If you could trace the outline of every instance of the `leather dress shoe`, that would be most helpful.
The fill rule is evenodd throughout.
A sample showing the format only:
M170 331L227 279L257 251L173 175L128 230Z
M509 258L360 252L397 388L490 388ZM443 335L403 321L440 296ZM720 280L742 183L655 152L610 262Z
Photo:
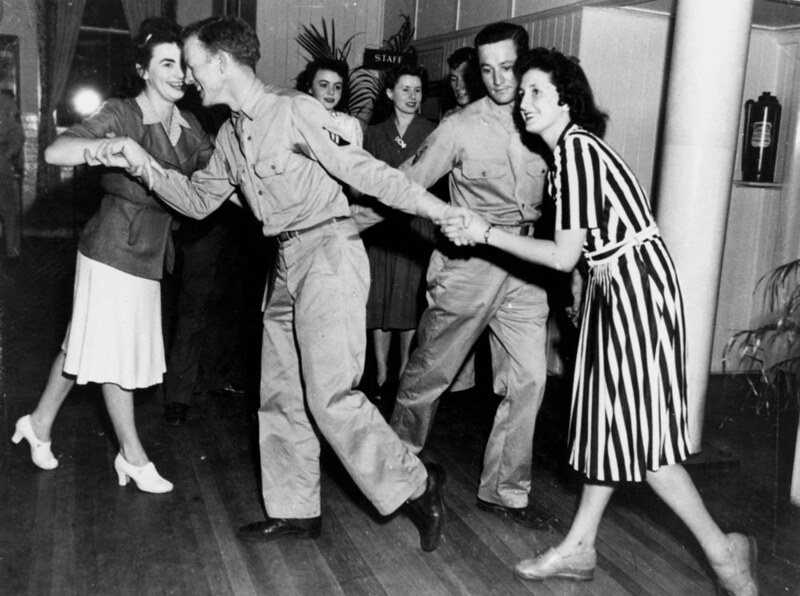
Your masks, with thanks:
M566 556L562 556L556 548L551 548L543 553L533 558L521 561L514 567L514 574L523 579L539 581L550 579L564 579L576 581L589 581L593 579L594 571L596 564L596 551L592 549Z
M519 508L509 507L497 504L478 498L477 503L478 508L483 510L492 512L509 517L516 523L529 528L538 529L546 529L551 521L551 516L529 504L528 506Z
M428 474L426 490L420 497L407 501L408 512L418 529L420 537L420 543L422 550L429 552L433 551L438 547L445 520L444 501L442 491L446 481L446 475L444 469L438 464L425 464Z
M263 542L270 541L286 536L293 536L306 539L319 537L321 533L321 516L310 518L269 518L265 521L256 522L240 527L237 532L237 536L240 540L249 541L259 541Z
M186 423L188 411L188 405L178 402L166 403L164 407L163 421L167 424L174 426L180 426Z

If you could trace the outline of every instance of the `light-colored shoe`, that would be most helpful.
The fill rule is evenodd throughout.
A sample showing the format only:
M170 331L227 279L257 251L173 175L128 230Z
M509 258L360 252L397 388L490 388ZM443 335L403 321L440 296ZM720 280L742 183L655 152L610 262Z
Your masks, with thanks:
M596 551L592 549L567 556L562 556L556 548L551 548L534 558L524 560L515 565L514 572L518 577L528 580L542 581L548 579L564 579L578 581L588 581L593 579L594 571L596 564Z
M35 434L32 427L30 415L26 415L17 420L15 427L15 432L11 439L13 443L18 444L24 437L30 445L31 457L34 464L42 469L47 470L55 469L58 465L58 461L52 454L50 441L46 442L40 440Z
M172 483L168 481L159 475L153 463L149 462L143 466L135 466L127 462L119 452L114 462L114 467L117 473L120 486L126 486L132 478L140 491L151 493L166 493L172 491L174 487Z
M730 555L728 561L721 565L711 565L719 579L719 589L722 594L733 596L758 596L757 571L758 548L755 539L751 536L735 533L727 534Z

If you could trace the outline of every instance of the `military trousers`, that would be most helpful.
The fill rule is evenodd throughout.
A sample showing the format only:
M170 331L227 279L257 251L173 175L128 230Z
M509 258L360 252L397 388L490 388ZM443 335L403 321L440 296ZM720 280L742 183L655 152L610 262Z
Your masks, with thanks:
M366 305L369 283L369 266L364 246L352 221L348 219L309 230L280 243L276 265L269 283L263 322L259 424L259 436L263 497L268 516L280 518L306 518L320 516L320 444L316 430L325 438L355 482L382 515L395 511L428 479L422 462L406 448L373 404L356 388L363 373L366 348Z
M413 452L418 453L424 446L434 420L440 397L451 385L474 344L488 326L492 365L494 392L503 398L497 409L485 452L478 498L510 507L527 506L531 483L532 445L536 419L544 394L546 379L546 327L548 308L546 291L533 283L536 268L486 247L475 247L467 258L449 257L436 250L432 256L428 276L429 305L421 319L417 336L418 346L412 353L400 383L391 425Z

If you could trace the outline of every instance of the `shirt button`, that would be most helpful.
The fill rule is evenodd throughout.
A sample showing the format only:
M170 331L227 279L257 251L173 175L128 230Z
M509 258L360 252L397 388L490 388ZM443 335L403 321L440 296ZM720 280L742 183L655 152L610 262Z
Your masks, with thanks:
M262 194L263 196L263 191L259 190L258 190L257 194L261 196Z
M276 169L276 167L273 163L273 165L271 165L271 169L274 170Z
M252 140L252 138L253 137L249 136L248 135L247 140Z

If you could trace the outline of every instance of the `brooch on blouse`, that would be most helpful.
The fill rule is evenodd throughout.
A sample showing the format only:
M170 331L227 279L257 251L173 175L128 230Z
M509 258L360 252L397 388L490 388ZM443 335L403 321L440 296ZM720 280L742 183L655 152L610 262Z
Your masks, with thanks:
M398 135L394 138L394 142L402 149L405 149L407 146L406 142Z

